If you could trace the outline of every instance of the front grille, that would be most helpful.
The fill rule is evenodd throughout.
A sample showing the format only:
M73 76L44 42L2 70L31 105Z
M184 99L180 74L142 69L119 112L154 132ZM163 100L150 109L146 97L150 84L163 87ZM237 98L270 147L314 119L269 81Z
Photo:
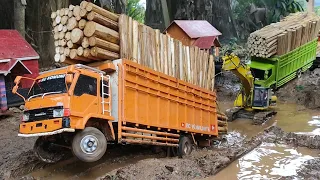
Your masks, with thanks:
M52 119L54 118L53 115L53 110L56 109L63 109L63 106L57 106L53 107L45 108L30 110L24 112L26 113L29 113L29 121L27 122L32 122L42 120L48 119Z

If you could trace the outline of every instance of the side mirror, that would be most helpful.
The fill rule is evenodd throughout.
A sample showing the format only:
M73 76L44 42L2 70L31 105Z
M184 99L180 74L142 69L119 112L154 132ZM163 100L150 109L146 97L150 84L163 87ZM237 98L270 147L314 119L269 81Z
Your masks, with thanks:
M73 81L73 74L66 74L65 80L66 78L66 84L71 84Z
M17 76L14 81L14 82L16 85L20 83L22 76Z

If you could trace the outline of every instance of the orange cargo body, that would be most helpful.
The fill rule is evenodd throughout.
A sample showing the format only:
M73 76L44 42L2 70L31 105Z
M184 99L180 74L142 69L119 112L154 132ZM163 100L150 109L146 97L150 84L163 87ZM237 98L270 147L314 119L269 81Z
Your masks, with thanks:
M216 95L215 93L156 71L128 60L119 60L117 65L119 74L119 87L118 91L119 93L118 106L119 110L118 125L118 139L122 138L121 129L128 124L135 124L136 127L146 126L150 129L155 128L153 129L175 132L179 133L181 131L202 136L206 135L218 136L218 132L216 104Z

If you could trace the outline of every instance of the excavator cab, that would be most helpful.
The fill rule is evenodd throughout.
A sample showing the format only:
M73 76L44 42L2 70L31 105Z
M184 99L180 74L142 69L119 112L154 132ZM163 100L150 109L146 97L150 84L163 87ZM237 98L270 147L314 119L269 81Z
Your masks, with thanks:
M254 87L253 95L252 106L253 109L267 109L269 107L270 103L270 90L269 88L259 87Z

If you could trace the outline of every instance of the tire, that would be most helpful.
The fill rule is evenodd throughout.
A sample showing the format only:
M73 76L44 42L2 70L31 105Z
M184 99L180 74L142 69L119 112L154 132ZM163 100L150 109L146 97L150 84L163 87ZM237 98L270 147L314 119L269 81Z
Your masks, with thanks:
M72 150L74 155L80 160L86 162L94 162L98 160L105 154L107 147L107 143L106 139L104 135L101 131L96 128L92 127L87 127L83 130L78 132L74 137L72 143Z
M179 142L178 153L179 157L183 157L183 156L191 154L193 147L192 141L191 141L189 137L185 136L181 136Z
M301 78L302 74L302 70L300 68L297 72L297 78Z
M56 146L52 145L52 142L48 141L43 137L39 137L36 141L33 149L36 157L40 160L47 163L55 163L59 161L63 158L64 154L62 152L61 148L55 147Z

